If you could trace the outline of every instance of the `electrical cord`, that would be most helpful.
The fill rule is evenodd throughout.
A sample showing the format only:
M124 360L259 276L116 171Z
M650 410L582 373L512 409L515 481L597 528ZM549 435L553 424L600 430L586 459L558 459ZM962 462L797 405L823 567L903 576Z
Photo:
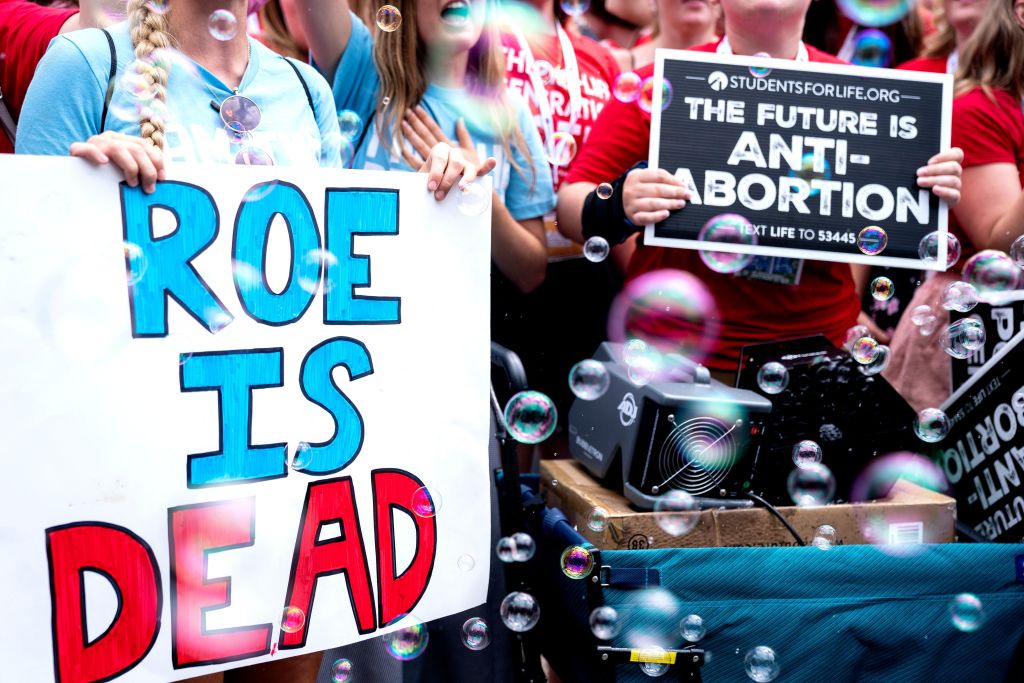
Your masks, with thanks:
M799 546L806 546L806 543L787 519L778 511L776 507L760 496L751 492L745 492L746 496L763 506L782 523L794 538Z

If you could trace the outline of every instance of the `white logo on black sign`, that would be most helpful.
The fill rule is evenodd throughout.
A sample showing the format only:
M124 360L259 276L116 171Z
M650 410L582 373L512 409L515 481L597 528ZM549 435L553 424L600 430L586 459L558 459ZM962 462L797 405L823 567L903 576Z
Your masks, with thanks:
M634 422L637 416L637 407L634 396L630 393L626 393L623 397L618 406L620 421L624 427L628 427Z
M722 91L728 86L728 77L722 71L715 71L708 75L708 85L715 91Z

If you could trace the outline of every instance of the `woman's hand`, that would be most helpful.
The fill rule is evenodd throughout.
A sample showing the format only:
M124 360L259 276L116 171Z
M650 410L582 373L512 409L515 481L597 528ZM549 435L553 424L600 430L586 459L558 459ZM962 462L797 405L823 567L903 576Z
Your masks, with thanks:
M480 167L475 145L462 118L456 123L457 144L448 139L435 121L421 105L406 111L405 118L401 123L403 135L413 148L403 147L403 157L410 167L415 168L419 166L437 143L442 142L461 149L466 159Z
M961 163L964 157L962 149L954 147L933 156L925 167L918 168L917 173L919 187L930 188L933 193L940 198L945 200L950 208L956 206L960 200L961 180L963 171Z
M418 171L428 173L427 184L428 190L433 193L436 200L440 201L444 199L455 184L459 183L460 188L464 188L476 178L492 171L498 162L491 156L483 164L479 165L468 159L462 150L444 142L438 142L430 150Z
M623 188L623 206L626 216L634 225L639 226L656 223L668 219L670 211L682 209L691 195L682 182L666 170L646 168L633 170L627 175Z
M156 182L164 179L164 159L161 150L146 140L112 131L108 131L91 137L85 142L73 143L70 148L71 156L87 159L96 164L112 163L122 171L126 183L133 188L140 185L145 193L153 193Z

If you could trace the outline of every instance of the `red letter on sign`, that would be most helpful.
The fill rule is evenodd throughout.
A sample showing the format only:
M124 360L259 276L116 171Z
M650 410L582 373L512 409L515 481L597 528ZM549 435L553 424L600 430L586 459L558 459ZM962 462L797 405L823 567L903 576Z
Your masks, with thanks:
M413 494L424 485L410 473L400 470L383 469L372 472L374 500L380 623L386 625L412 610L424 593L432 572L436 548L436 522L433 516L421 517L412 511ZM405 511L412 519L416 528L416 550L410 565L400 575L396 564L393 507Z
M205 628L205 612L231 605L230 577L207 580L206 557L208 553L250 546L254 543L254 498L249 498L169 508L169 534L171 569L172 662L175 669L238 660L269 653L272 624L237 627L210 631Z
M294 632L281 632L280 649L300 648L305 644L317 582L320 577L342 573L346 575L352 607L360 634L370 633L376 629L372 589L367 561L350 476L311 483L308 487L287 592L287 606L298 607L307 615L303 627ZM340 537L319 541L321 528L335 523L340 526Z
M151 548L140 538L127 529L97 522L83 522L46 529L46 538L51 592L55 677L60 683L74 683L107 680L131 669L145 657L154 643L159 632L162 597L159 568ZM104 633L89 642L87 636L84 579L85 571L91 571L108 578L117 593L118 607L113 621Z

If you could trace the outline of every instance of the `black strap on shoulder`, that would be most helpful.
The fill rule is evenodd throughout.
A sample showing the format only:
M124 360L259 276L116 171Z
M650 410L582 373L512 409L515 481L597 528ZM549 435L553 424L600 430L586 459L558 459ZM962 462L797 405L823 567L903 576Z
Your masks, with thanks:
M307 83L305 79L302 75L297 65L293 61L292 59L285 57L285 61L292 69L295 73L301 84L305 93L311 111L313 112L314 120L316 120L316 111L311 93Z
M110 103L114 92L117 69L117 56L114 41L110 33L105 29L101 29L108 43L110 54L110 63L111 63L102 111L101 118L101 122L99 132L105 131L105 124Z

